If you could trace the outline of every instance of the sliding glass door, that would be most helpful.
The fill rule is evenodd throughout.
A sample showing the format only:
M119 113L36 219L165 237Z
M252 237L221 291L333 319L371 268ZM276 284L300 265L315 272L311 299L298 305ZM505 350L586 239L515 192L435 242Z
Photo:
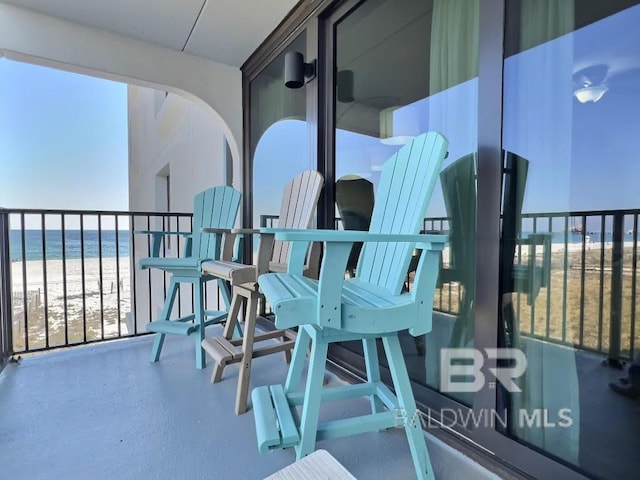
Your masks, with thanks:
M247 226L270 225L269 215L277 214L282 187L295 173L315 167L326 177L317 220L320 228L367 229L383 162L414 137L431 129L442 133L449 139L449 149L422 229L446 233L451 237L442 259L435 299L432 333L419 338L403 335L402 347L420 407L438 422L535 478L594 478L624 480L638 478L640 431L640 352L638 256L640 152L640 0L323 0L299 3L299 26L290 21L278 27L279 37L266 43L254 56L251 74L245 74L246 176ZM284 52L294 50L318 61L318 77L297 90L287 89L283 83ZM332 359L357 374L365 370L360 344L344 343L332 351ZM344 275L354 275L358 256L356 246ZM467 374L448 376L452 366L468 366ZM409 267L405 288L412 289L412 271Z
M523 351L527 361L526 371L517 381L519 389L502 397L510 419L506 434L600 479L637 480L640 470L640 402L640 375L633 373L640 358L635 320L640 303L637 292L637 228L640 193L638 189L640 138L640 2L565 0L545 1L519 0L506 2L506 36L504 66L503 137L505 180L505 201L503 207L502 263L507 269L502 282L500 344ZM625 361L632 365L627 373L621 369Z
M442 132L449 141L449 152L423 225L423 230L443 232L451 235L451 243L444 253L434 308L439 312L434 316L432 333L415 339L407 334L403 341L404 352L412 381L440 390L440 348L473 347L474 341L475 230L477 126L478 0L443 1L375 0L365 2L352 10L342 9L332 16L328 26L330 48L336 54L331 68L333 84L334 172L336 229L368 229L382 164L415 136L430 130ZM470 393L451 388L444 393L469 405L473 402ZM353 274L357 258L357 248L348 265L349 274ZM360 344L344 344L347 349L360 353ZM411 266L407 274L406 288L412 288Z

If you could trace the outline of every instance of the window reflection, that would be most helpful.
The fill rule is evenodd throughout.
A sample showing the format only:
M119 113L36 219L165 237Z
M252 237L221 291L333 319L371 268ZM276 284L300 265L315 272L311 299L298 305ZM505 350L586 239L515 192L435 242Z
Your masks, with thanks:
M523 1L507 2L507 42L505 46L503 136L505 177L503 181L502 302L499 345L522 349L528 361L526 373L517 380L521 392L499 392L503 405L509 409L509 434L600 478L637 479L640 463L637 451L640 435L637 401L627 398L632 375L614 368L638 356L637 306L637 228L640 203L636 181L640 176L639 152L640 104L640 8L637 1L598 2L585 0ZM513 183L508 178L515 173L520 181Z
M367 2L339 22L336 31L335 153L336 193L336 217L341 219L345 211L341 191L347 184L344 179L355 179L363 185L369 182L377 189L382 164L411 139L425 131L437 131L445 135L450 143L445 168L464 156L474 156L477 149L477 98L478 0L395 1L373 0ZM440 386L440 349L446 346L473 346L473 295L474 258L451 245L444 251L443 266L450 271L454 269L452 256L456 257L458 275L442 276L437 293L432 333L414 341L409 335L402 341L411 379L436 389ZM447 197L457 194L452 190L444 192L438 181L426 216L439 219L425 222L424 230L448 232L465 229L456 245L466 250L475 243L475 209L458 219L461 210L446 208ZM465 201L475 205L475 188L464 191ZM470 394L448 393L469 405L473 399ZM411 288L412 273L410 267L405 288ZM345 222L338 223L337 228L350 228L346 215ZM362 347L350 344L346 347L358 352Z

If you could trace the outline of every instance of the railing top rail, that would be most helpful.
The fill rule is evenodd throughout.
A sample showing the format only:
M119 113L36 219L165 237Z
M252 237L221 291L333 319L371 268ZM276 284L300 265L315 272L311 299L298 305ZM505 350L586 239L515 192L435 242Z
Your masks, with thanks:
M617 209L615 210L596 210L588 211L552 212L536 213L532 212L528 213L522 213L523 218L543 217L545 218L573 216L610 216L615 214L632 215L640 214L640 209Z
M131 211L109 210L80 210L58 209L34 209L10 208L0 207L0 213L17 214L30 214L81 215L103 215L152 216L192 216L192 213L186 212L161 212Z

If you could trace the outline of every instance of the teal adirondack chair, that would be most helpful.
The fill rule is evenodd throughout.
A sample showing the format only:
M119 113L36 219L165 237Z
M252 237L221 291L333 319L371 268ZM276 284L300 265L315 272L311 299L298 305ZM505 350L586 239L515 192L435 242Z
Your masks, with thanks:
M139 231L135 233L152 235L151 257L140 260L141 269L157 268L171 275L169 287L160 318L147 324L147 331L156 333L151 355L151 361L155 362L159 360L166 333L195 337L196 368L203 369L207 361L200 344L204 338L205 327L215 323L220 323L226 319L226 311L205 311L204 287L205 283L216 278L202 273L201 264L206 261L221 259L223 236L229 233L235 222L241 199L241 193L230 187L220 186L203 191L195 196L194 201L193 228L192 232ZM194 285L194 313L174 319L169 318L181 283L188 283ZM187 238L183 258L169 258L159 257L162 239L168 234L181 235ZM229 287L223 280L217 280L227 308L229 304ZM203 233L202 228L218 230L217 232Z
M454 325L449 347L465 347L472 341L474 335L473 312L472 304L475 290L475 270L476 254L475 249L476 215L476 154L468 154L454 161L440 173L440 177L447 215L450 220L450 245L451 255L449 265L441 270L440 283L459 282L463 288L459 314ZM529 160L506 151L503 172L503 199L502 248L504 253L501 257L503 272L502 294L508 294L512 292L525 293L528 306L534 303L542 287L548 287L550 282L551 256L551 235L542 233L529 234L527 238L521 238L522 212ZM528 249L527 263L514 263L516 251L523 246ZM542 262L537 261L537 248L542 247Z
M275 322L279 328L300 327L285 385L260 386L252 391L252 399L259 449L262 453L294 446L297 460L314 451L316 441L399 426L405 428L418 479L434 479L433 472L398 336L400 331L408 330L412 336L425 335L431 328L433 297L437 278L440 254L447 240L445 235L418 235L447 147L447 140L439 133L429 132L418 137L398 151L383 167L369 232L324 230L287 232L275 230L276 239L292 242L288 273L272 273L259 276L259 285L276 315ZM323 376L329 343L358 340L363 342L368 381L364 383L323 389ZM355 397L370 398L371 413L360 417L334 420L317 425L322 401L336 401ZM307 245L312 241L324 241L324 251L319 280L308 279L302 275L302 265ZM377 338L382 340L396 393L381 382L376 344ZM411 293L403 290L403 284L414 248L422 250ZM345 279L345 268L354 242L364 242L354 278ZM312 345L305 390L299 392L309 341ZM301 416L296 410L302 405Z

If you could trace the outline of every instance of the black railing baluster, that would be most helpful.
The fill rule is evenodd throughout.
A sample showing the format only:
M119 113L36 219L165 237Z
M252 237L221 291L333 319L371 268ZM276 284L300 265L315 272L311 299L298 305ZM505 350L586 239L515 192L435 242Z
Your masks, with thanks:
M84 216L82 213L80 216L80 240L81 262L81 277L82 299L82 311L83 339L83 343L87 343L87 327L86 304L86 296L85 273L85 259L84 236Z
M105 337L104 312L104 280L103 273L102 250L102 218L100 213L97 217L98 223L98 253L99 275L99 291L100 313L100 318L101 332L100 337L103 341Z
M635 325L637 302L637 288L636 284L637 280L637 264L638 230L638 215L637 213L633 215L633 227L631 232L633 236L632 251L632 268L630 308L630 351L629 358L634 359L636 358L635 345Z
M562 307L562 321L563 341L566 341L567 323L567 312L568 290L568 249L569 227L569 217L568 214L565 218L564 226L563 247L563 284ZM573 339L569 342L573 344ZM582 329L579 334L582 335Z
M148 275L148 294L149 316L149 321L153 320L152 303L152 282L151 269L147 269ZM152 236L147 235L147 256L150 256L151 252L151 243L150 237ZM147 220L146 225L146 229L150 231L150 215L147 215L146 218Z
M601 231L600 253L599 292L598 325L598 345L597 347L598 351L602 351L603 337L603 333L604 307L603 303L604 297L604 275L605 253L606 220L606 216L601 216ZM586 233L586 230L582 231Z
M551 317L551 276L549 271L549 280L546 289L546 305L545 312L547 320L547 324L549 324ZM547 222L547 232L552 232L552 217L548 217ZM561 333L562 339L564 342L564 328L566 327L566 323L563 319L563 325L562 329L563 333Z
M64 343L69 345L68 324L68 306L67 283L66 258L66 233L65 214L61 214L61 243L62 265L63 287L63 299L64 321Z
M45 348L50 348L49 338L48 306L48 294L47 271L46 237L46 224L45 213L41 213L41 229L42 251L42 260L43 282L43 300L45 335Z
M28 314L28 301L27 278L27 270L26 263L27 259L26 252L26 248L25 215L23 211L20 215L21 217L21 246L22 268L23 292L23 301L24 323L24 337L25 351L29 351L29 347Z
M116 285L117 317L116 321L117 325L117 336L121 338L121 302L120 279L120 256L119 249L120 251L119 232L119 216L114 214L115 240L116 278Z
M0 372L4 368L9 358L13 353L13 341L12 337L13 333L13 309L12 304L13 296L11 280L12 268L10 249L10 221L8 212L4 209L0 209L0 313Z
M619 368L623 367L620 357L621 350L622 318L622 306L623 262L623 244L624 222L624 214L617 212L613 215L612 250L611 266L612 270L611 279L611 293L609 335L609 352L607 361L609 365Z
M583 247L581 250L581 260L580 283L580 305L579 328L579 345L584 345L584 307L585 295L586 273L586 248ZM583 237L582 242L584 247L585 239L584 234L586 226L586 218L587 217L583 216L581 222L581 228L583 233Z
M135 214L129 214L129 223L130 227L129 232L129 251L130 257L129 262L129 266L131 278L130 291L130 321L133 325L133 336L137 335L137 299L136 290L137 292L136 257L135 240L132 232L135 230Z

